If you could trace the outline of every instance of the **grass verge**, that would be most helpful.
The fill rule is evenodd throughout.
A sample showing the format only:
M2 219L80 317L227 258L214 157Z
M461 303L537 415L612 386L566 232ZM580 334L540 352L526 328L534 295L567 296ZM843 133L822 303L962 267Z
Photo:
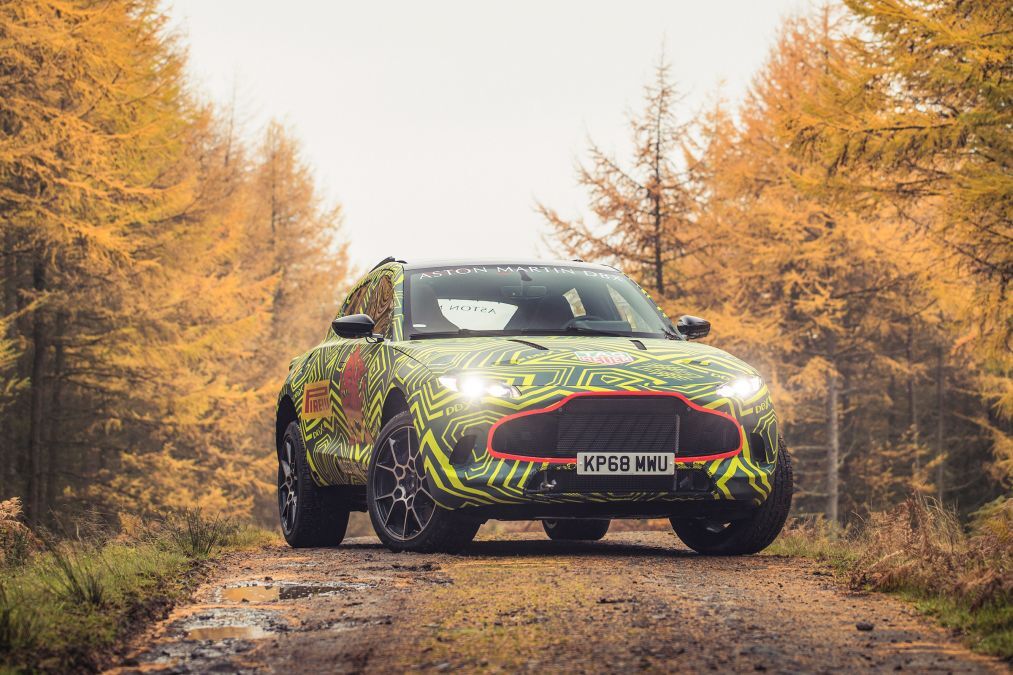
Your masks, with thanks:
M836 532L820 519L797 519L787 526L777 541L768 549L767 553L812 558L830 567L853 588L894 593L913 603L919 610L934 617L943 625L956 631L973 650L1013 661L1013 500L998 502L982 512L969 533L951 512L924 498L913 497L891 512L874 514L859 526L843 533Z
M273 535L257 528L242 526L193 510L178 512L134 532L113 537L56 541L44 537L37 540L36 550L0 572L0 671L95 672L113 662L128 640L151 621L164 617L173 604L188 596L207 571L209 562L225 551L255 547L271 541Z

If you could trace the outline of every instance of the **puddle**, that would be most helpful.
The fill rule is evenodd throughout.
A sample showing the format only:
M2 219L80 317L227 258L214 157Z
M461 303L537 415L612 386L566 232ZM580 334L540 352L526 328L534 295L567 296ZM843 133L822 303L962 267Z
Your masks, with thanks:
M213 627L194 628L186 632L185 637L192 640L215 641L219 641L229 639L259 639L269 636L268 632L256 626L217 626Z
M280 595L278 586L262 586L257 585L253 586L222 588L220 592L223 600L235 602L264 602L278 600Z
M274 612L242 608L212 608L198 613L177 622L173 626L189 641L219 642L229 640L258 640L287 629Z
M234 602L268 602L333 595L345 591L367 588L372 584L349 582L330 582L314 584L292 583L279 583L267 585L257 584L228 587L219 590L222 600Z

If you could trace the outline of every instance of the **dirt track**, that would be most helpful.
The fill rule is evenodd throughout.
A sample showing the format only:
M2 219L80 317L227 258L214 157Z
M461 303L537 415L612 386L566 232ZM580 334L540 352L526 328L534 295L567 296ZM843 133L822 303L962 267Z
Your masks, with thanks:
M513 535L478 541L462 556L390 554L371 538L357 538L336 549L295 550L279 547L229 557L216 577L198 591L195 604L180 607L146 636L118 672L221 672L252 671L324 672L433 670L612 672L619 671L770 671L905 670L951 672L1008 672L1005 664L972 654L905 604L879 594L857 594L843 589L812 562L770 556L730 559L700 557L684 549L670 532L615 533L595 544L567 545L551 542L539 534ZM872 624L872 630L857 630L860 621Z

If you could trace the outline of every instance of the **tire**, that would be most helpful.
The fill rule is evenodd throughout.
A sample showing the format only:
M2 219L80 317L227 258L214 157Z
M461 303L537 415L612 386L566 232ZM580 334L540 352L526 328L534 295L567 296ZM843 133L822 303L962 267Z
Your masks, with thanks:
M285 430L282 447L279 453L278 486L279 515L282 532L288 544L294 548L336 546L341 543L346 531L349 515L348 506L332 489L316 486L311 475L298 422L291 422Z
M419 443L410 412L405 411L392 418L380 431L370 459L367 483L367 504L370 518L377 536L392 551L457 553L472 541L480 526L479 522L464 518L453 511L439 507L432 495L431 486L426 475Z
M699 519L671 519L673 529L682 542L695 551L707 555L745 555L757 553L771 544L781 531L790 510L793 490L793 478L791 461L783 440L779 437L777 454L771 492L761 506L747 518L726 523Z
M560 520L542 520L543 528L549 538L555 541L573 541L577 540L592 541L600 540L606 535L611 521L607 519L564 519Z

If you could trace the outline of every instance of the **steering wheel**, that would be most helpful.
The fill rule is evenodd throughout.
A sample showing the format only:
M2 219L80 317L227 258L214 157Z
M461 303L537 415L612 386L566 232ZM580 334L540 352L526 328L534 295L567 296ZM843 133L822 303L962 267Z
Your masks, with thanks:
M577 322L592 321L604 321L605 319L596 315L581 315L583 316L578 316L571 319L563 326L563 330L569 329L577 324Z

